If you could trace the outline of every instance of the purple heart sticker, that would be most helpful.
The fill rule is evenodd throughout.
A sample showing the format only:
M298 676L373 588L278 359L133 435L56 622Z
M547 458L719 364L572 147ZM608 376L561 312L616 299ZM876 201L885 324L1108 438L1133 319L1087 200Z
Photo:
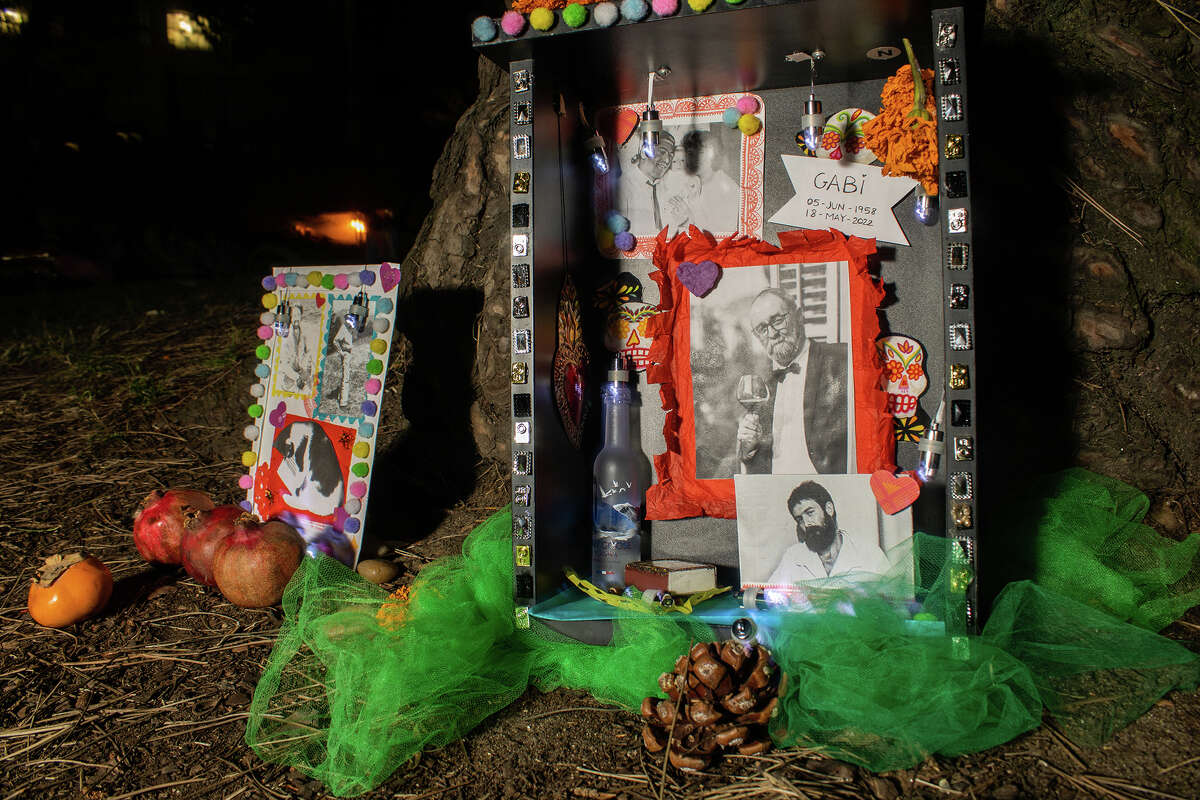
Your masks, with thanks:
M705 260L697 264L690 262L683 262L677 269L676 273L679 280L690 292L698 297L704 297L714 288L721 275L721 267L710 260Z
M345 523L350 517L347 513L344 508L339 506L335 509L334 516L333 527L339 532L345 531Z
M284 426L286 419L286 403L281 401L275 409L270 413L268 418L270 423L276 428L280 428Z

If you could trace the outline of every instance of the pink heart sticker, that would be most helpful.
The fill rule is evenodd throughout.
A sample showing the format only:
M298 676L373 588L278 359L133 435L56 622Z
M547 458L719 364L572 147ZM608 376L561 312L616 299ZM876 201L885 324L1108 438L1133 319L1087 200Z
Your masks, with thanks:
M349 516L345 509L339 506L335 509L334 516L333 527L339 532L344 531L346 522Z
M704 260L698 264L687 262L682 263L677 269L676 275L680 281L690 292L698 297L703 297L713 289L718 281L721 273L721 267L710 260Z
M276 428L280 428L284 426L286 419L286 403L281 401L275 409L270 413L268 418L270 423Z
M386 262L381 265L379 272L381 283L381 287L386 294L400 282L401 274L400 269Z
M870 486L880 506L887 514L892 515L907 508L913 504L920 495L920 485L914 478L907 474L895 475L886 470L881 470L872 474L869 480Z

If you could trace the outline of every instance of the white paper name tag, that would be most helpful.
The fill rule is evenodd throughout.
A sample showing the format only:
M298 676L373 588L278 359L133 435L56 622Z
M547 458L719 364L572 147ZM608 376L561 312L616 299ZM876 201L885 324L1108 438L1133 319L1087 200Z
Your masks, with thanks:
M909 243L891 209L918 185L911 178L882 176L882 167L834 161L830 159L783 155L783 160L796 193L769 221L798 228L824 229L833 228L843 233L907 246Z

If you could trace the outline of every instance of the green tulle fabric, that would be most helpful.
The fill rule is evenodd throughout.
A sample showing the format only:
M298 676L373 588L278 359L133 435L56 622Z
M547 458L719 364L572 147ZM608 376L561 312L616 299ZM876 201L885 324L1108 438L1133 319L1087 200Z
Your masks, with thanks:
M1173 543L1139 523L1148 506L1144 495L1128 486L1078 469L1059 475L1036 523L1035 581L1015 581L1002 591L980 636L964 636L962 590L970 579L956 545L934 537L915 537L917 595L924 611L946 622L944 631L912 623L909 609L862 591L824 595L810 613L761 614L759 631L788 680L770 730L777 745L805 744L877 771L912 766L932 753L951 755L987 749L1039 725L1045 709L1081 744L1097 744L1138 716L1171 688L1195 688L1200 677L1200 660L1186 648L1154 633L1197 603L1196 556L1200 535ZM386 606L386 594L331 558L304 561L284 595L285 621L252 700L246 739L263 760L295 767L321 780L338 797L368 792L422 748L449 744L528 689L583 688L600 700L634 710L646 695L660 695L656 680L693 641L714 639L709 627L677 615L617 620L610 646L585 646L525 620L512 601L511 516L505 510L469 534L461 556L437 560L420 571L407 602Z

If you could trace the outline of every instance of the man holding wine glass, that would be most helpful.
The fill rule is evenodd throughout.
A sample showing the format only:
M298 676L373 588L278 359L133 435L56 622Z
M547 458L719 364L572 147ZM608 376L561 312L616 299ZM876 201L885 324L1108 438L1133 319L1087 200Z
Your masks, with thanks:
M848 429L848 349L845 344L818 342L807 339L800 310L787 292L774 287L761 291L751 304L748 321L754 337L773 363L770 375L743 375L737 386L737 398L746 410L739 423L737 434L737 456L743 473L800 474L838 474L847 473Z

